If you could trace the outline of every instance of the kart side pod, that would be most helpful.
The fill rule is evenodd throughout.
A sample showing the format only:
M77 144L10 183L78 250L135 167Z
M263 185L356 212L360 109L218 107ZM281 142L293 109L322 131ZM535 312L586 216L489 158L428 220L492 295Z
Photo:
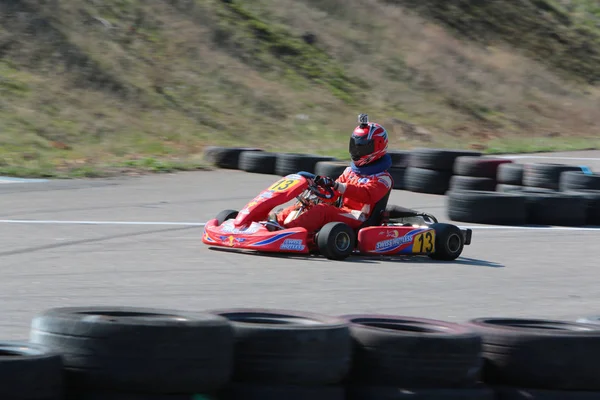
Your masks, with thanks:
M434 223L429 225L415 226L394 225L372 226L361 229L358 233L358 250L361 254L382 255L426 255L433 259L450 261L459 257L463 250L464 246L470 244L472 233L470 229L460 229L455 225L443 223Z

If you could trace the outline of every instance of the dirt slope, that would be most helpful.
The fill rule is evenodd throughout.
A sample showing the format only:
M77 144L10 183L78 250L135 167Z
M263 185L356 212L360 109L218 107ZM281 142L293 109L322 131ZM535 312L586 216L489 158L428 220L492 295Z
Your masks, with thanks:
M273 150L314 152L345 156L348 135L359 112L367 112L390 130L393 147L406 147L414 145L479 148L494 151L588 147L599 144L600 103L595 85L600 73L597 19L592 2L572 1L569 9L548 0L493 1L485 2L464 0L455 2L396 0L147 0L13 0L0 2L0 173L19 175L51 175L64 170L73 175L94 175L110 166L131 166L158 169L194 167L204 146L214 144L259 146Z

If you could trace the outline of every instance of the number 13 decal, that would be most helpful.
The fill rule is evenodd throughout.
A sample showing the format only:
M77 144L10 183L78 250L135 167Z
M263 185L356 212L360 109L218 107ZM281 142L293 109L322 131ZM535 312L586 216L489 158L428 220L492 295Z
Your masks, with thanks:
M415 240L413 247L413 253L429 253L433 251L434 247L434 235L432 231L427 231L427 232L419 234Z
M295 179L282 179L271 186L269 189L270 190L277 192L284 191L293 186L297 184L299 181Z

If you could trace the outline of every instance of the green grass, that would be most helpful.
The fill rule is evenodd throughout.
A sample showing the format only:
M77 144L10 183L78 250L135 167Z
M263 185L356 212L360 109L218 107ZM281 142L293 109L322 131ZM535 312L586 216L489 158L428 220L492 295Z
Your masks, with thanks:
M0 169L0 175L48 177L94 177L133 172L168 172L207 167L201 157L205 145L252 146L274 151L317 153L347 159L347 142L358 113L365 112L388 129L392 148L429 147L477 148L489 153L589 148L598 146L600 128L600 93L594 85L600 74L598 35L599 7L593 1L525 0L486 3L464 0L455 2L392 0L209 0L153 2L138 0L108 0L101 2L62 0L58 3L22 0L0 3Z

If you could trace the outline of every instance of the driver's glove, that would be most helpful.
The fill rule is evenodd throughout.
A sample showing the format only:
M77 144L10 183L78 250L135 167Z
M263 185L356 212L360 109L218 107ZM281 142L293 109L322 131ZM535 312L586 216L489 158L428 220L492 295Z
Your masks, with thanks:
M315 183L319 184L319 185L331 187L337 190L338 188L338 183L333 179L329 177L323 176L316 176L315 179Z

